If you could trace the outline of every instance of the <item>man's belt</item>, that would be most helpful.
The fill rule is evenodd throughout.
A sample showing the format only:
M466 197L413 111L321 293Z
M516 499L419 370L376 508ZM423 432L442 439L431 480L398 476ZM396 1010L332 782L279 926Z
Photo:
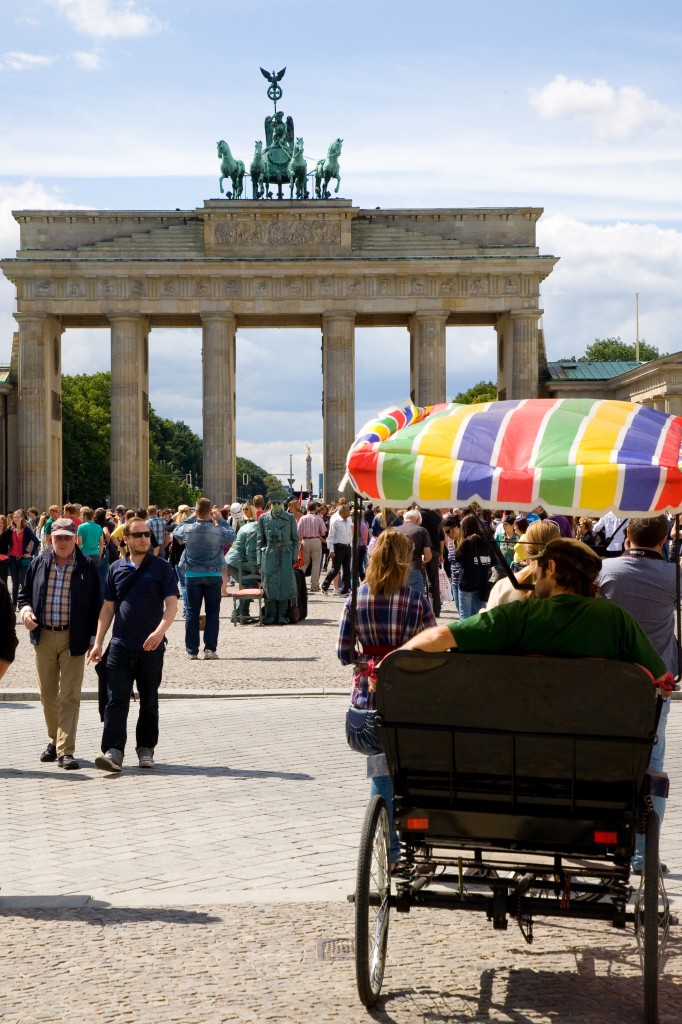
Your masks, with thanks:
M40 628L58 632L65 631L69 629L69 625L54 625L40 624Z

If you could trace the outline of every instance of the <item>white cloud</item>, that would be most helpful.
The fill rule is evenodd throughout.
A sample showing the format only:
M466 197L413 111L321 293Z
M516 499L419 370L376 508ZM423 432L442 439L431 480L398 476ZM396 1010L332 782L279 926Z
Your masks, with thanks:
M587 224L564 216L553 216L539 221L538 233L540 249L562 258L542 287L545 335L549 359L583 354L587 345L599 337L619 336L632 344L635 338L635 293L639 292L640 336L664 353L682 350L682 334L678 326L682 320L682 295L678 286L682 275L682 232L652 224L617 223L610 225Z
M37 68L49 66L57 59L51 55L47 55L33 54L21 51L9 51L4 53L0 57L0 68L5 67L15 71L32 70Z
M538 90L530 90L530 104L542 118L549 120L569 118L585 121L599 138L629 139L642 130L678 126L682 120L680 114L667 108L657 100L649 98L641 89L633 86L623 86L617 89L601 78L588 82L578 79L570 79L559 73L554 79Z
M156 17L137 5L136 0L53 0L54 5L58 11L64 15L75 30L84 34L99 38L142 37L161 31L161 24Z
M74 50L71 55L77 65L85 71L98 71L102 66L102 56L98 50Z
M74 203L65 203L57 192L48 188L39 182L28 180L16 185L0 185L0 259L13 258L19 246L19 226L12 214L12 210L33 209L53 209L74 208ZM0 362L9 362L11 350L12 335L17 326L12 314L15 307L15 287L0 272ZM81 205L79 209L88 208Z

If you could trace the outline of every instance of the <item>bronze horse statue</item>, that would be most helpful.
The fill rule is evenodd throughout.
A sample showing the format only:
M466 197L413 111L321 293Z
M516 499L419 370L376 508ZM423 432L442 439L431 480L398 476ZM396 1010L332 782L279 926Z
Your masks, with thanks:
M233 190L231 198L237 199L241 198L243 191L243 181L245 170L245 164L240 160L234 160L229 146L224 140L220 140L217 144L217 148L218 156L221 160L221 173L219 185L221 194L224 192L223 185L224 178L230 178Z
M252 181L252 196L253 200L262 198L265 191L267 179L267 172L266 161L263 156L262 149L262 141L256 139L254 155L250 167L250 174Z
M326 160L319 160L316 166L315 173L315 194L317 198L329 198L331 194L327 190L327 186L333 177L336 181L336 186L333 192L338 193L340 184L340 170L338 158L341 152L343 140L338 138L329 146Z
M294 188L296 189L296 199L306 199L307 168L307 163L304 156L304 143L302 138L297 137L295 142L292 156L287 166L288 176L290 187L290 199L293 198Z

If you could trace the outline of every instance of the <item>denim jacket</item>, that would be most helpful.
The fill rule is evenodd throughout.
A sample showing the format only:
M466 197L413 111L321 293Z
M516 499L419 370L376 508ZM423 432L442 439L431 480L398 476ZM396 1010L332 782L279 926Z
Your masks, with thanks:
M224 567L223 548L232 543L236 534L225 520L219 520L217 524L210 520L198 520L192 516L175 527L173 537L185 545L185 556L183 560L187 572L195 574L220 574Z

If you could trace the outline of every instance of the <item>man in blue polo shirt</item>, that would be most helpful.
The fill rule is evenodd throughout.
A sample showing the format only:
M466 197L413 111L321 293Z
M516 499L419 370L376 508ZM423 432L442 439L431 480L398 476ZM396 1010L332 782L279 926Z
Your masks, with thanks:
M159 729L158 691L161 681L166 640L165 635L177 612L178 590L174 571L167 561L151 555L151 531L143 519L135 517L127 522L123 530L130 557L120 559L110 567L104 590L104 602L100 612L95 641L88 658L88 663L101 661L104 638L113 620L112 638L106 662L107 703L105 708L101 753L95 760L96 767L109 772L121 772L127 738L127 720L133 684L137 682L140 704L136 733L136 748L140 768L153 768Z

